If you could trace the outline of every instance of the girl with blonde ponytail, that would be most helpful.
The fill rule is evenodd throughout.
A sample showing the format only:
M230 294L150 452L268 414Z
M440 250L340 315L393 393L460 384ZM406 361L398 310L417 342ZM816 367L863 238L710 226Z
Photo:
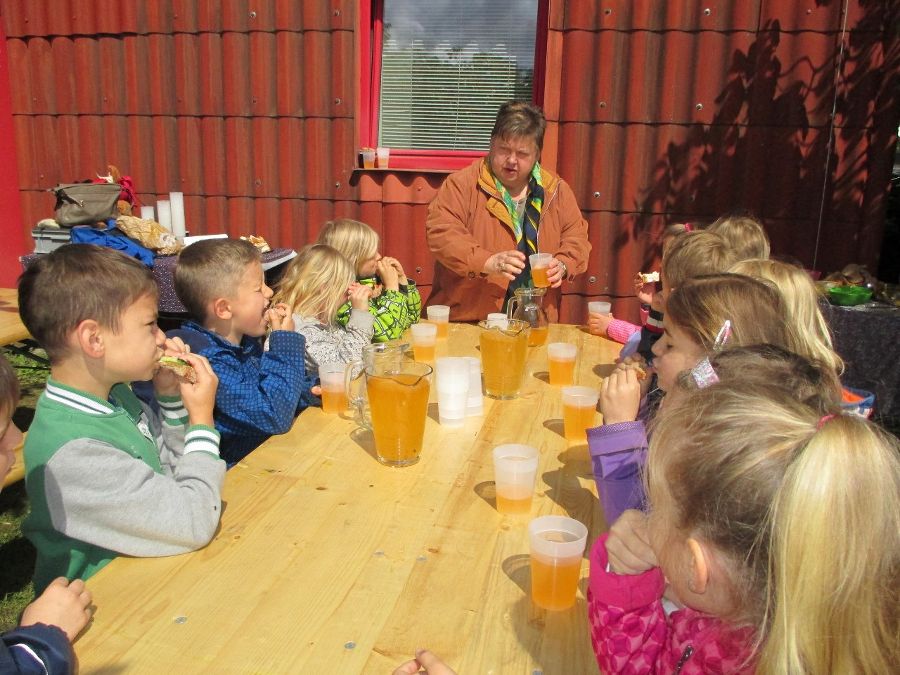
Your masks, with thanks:
M798 356L757 348L731 359L722 352L719 381L681 392L663 408L653 429L647 474L650 514L628 510L593 547L588 602L594 645L602 672L845 674L894 673L900 660L900 443L864 419L838 413L832 374ZM667 616L660 604L666 579L684 607ZM741 360L758 364L751 377L739 377Z

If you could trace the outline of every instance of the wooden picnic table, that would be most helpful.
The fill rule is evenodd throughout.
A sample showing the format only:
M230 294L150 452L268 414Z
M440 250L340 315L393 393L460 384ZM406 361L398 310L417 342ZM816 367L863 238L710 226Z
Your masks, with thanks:
M485 399L484 416L469 418L460 430L439 426L435 402L430 405L421 460L410 468L389 468L376 461L370 433L358 429L349 415L329 415L316 408L302 413L289 433L272 438L227 473L223 497L225 504L219 533L206 549L187 555L153 559L118 558L87 582L98 609L91 625L76 644L82 673L388 673L421 645L433 649L460 673L595 673L584 595L589 564L584 559L577 604L567 611L549 612L531 605L527 523L534 516L566 513L589 527L588 547L605 528L586 445L569 446L563 437L559 388L548 385L546 346L530 348L523 395L509 402ZM506 442L523 442L540 448L536 493L530 516L504 516L495 511L491 448ZM569 341L579 344L578 383L596 386L609 371L620 346L573 326L552 325L549 341ZM478 326L454 324L437 355L478 355Z
M0 288L0 347L30 338L30 334L23 324L19 315L17 289Z

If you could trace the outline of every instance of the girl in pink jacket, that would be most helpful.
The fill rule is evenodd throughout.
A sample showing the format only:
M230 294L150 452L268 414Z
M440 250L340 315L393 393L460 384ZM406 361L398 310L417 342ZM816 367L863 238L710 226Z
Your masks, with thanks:
M678 392L660 412L649 449L647 481L650 515L627 510L591 551L588 607L593 644L602 673L892 673L900 659L900 616L897 612L900 560L900 451L897 440L859 417L839 414L834 401L834 378L822 377L819 395L792 383L817 383L812 364L799 357L771 352L779 367L766 371L765 363L744 378L707 376L701 389ZM661 600L667 584L682 608L667 615ZM783 378L785 364L799 371Z

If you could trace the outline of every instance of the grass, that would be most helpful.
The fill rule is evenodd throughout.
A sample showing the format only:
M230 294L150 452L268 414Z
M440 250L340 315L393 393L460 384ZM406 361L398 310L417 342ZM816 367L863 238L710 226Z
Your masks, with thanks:
M0 491L0 632L15 626L23 609L33 598L32 576L35 562L35 551L31 543L21 535L21 524L28 511L28 501L23 480ZM13 420L21 430L27 430L33 418L35 405L49 374L48 368L26 357L3 349L4 355L13 366L20 383L20 404L13 416ZM43 356L39 349L36 354Z

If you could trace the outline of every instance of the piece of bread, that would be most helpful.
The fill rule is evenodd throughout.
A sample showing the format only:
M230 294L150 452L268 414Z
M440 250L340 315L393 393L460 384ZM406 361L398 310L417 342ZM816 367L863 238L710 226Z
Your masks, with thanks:
M647 273L640 273L641 280L645 283L660 282L659 271Z
M159 365L164 368L169 369L182 379L193 384L197 382L196 373L193 367L186 361L176 357L164 356L159 359Z

